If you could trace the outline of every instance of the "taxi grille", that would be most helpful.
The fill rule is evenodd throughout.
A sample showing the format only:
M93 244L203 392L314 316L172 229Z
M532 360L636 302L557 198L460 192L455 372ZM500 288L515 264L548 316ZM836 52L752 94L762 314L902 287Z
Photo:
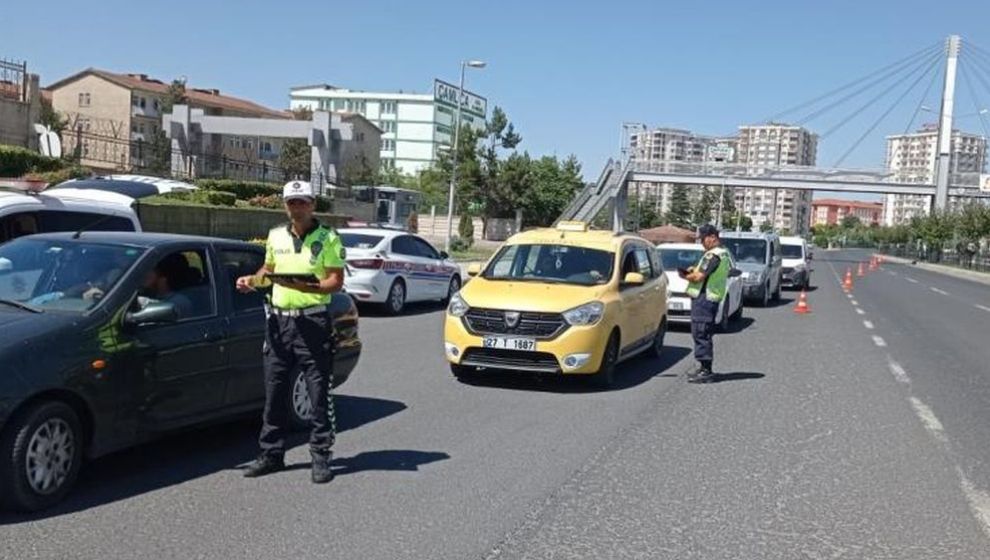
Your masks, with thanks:
M555 313L520 312L518 324L514 327L509 327L506 322L504 310L480 309L471 308L465 315L463 319L466 327L473 335L505 335L531 337L541 339L550 339L556 337L568 327L561 314Z
M503 369L538 372L560 372L560 367L554 355L549 353L483 348L471 348L466 350L461 362L464 365L496 369Z

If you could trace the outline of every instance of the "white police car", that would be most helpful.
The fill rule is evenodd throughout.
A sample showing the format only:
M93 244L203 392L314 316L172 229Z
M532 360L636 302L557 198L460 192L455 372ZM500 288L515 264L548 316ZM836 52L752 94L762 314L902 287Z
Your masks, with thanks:
M681 243L664 243L656 246L665 274L668 279L668 320L672 323L690 323L691 299L687 294L688 281L678 275L677 269L696 266L705 252L701 244ZM743 304L742 283L739 278L730 276L727 281L727 297L721 302L715 324L723 331L727 330L730 320L739 320L743 314ZM730 253L730 267L735 268L735 263Z
M345 276L344 290L358 302L383 304L389 314L400 314L407 302L424 301L446 301L461 288L460 268L445 253L437 250L423 238L411 233L390 229L369 227L365 228L345 228L337 230L345 247L347 270Z

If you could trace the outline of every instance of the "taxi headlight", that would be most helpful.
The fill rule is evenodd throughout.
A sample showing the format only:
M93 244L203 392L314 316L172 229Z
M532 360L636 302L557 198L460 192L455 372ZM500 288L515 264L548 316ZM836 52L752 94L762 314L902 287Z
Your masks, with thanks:
M584 326L596 324L603 316L605 307L602 302L595 301L580 306L567 311L562 314L566 322L572 326Z
M465 315L470 308L460 295L459 293L455 293L451 298L448 308L448 313L454 317L461 317Z

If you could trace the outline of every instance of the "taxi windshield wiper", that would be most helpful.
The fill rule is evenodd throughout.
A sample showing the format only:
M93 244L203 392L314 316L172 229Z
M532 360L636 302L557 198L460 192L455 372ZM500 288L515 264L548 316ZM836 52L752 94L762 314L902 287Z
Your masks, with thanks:
M29 311L35 313L43 313L43 310L39 308L29 304L13 300L2 298L0 298L0 304L4 304L24 310Z

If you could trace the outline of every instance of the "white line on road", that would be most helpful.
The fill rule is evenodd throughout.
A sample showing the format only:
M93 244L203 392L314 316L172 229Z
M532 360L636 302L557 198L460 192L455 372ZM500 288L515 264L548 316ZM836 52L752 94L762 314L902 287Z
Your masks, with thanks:
M891 372L894 377L898 382L907 384L911 382L906 372L902 366L896 362L888 358L888 364Z
M957 464L956 468L960 481L960 485L973 513L981 523L986 534L990 537L990 494L977 488L968 478L963 471Z
M947 441L944 431L944 427L931 409L924 403L916 397L910 396L909 400L917 415L920 419L927 430L937 439L941 442L946 443Z
M851 302L854 306L858 306L858 302L854 299L852 299Z
M886 347L887 345L884 339L879 336L875 335L872 338L876 346L881 347Z
M984 311L990 312L990 307L985 306L978 304L974 304L976 308L980 309Z
M846 294L847 298L849 298L851 300L853 298L852 294Z
M865 315L865 311L857 307L856 309L855 307L856 312L860 315Z
M897 274L896 272L889 270L884 271L894 276L898 275Z
M936 293L943 295L950 295L945 291L938 288L932 287L930 287L930 290Z
M913 278L907 277L906 276L906 280L912 283L917 284L919 283L919 281Z
M872 330L874 327L873 323L870 321L865 321L864 319L863 323L865 328Z

